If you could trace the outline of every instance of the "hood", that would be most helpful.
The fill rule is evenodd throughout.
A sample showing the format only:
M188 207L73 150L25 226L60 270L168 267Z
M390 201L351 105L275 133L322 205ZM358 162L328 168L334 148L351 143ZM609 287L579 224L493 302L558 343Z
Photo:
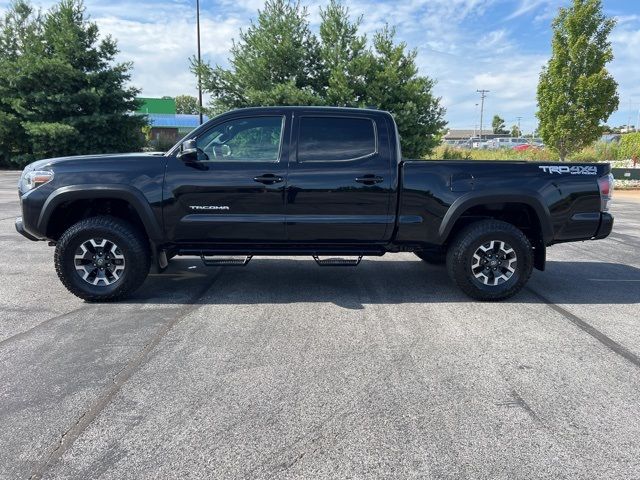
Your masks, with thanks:
M139 152L135 153L98 154L96 154L59 157L38 160L29 164L24 168L24 172L41 169L58 165L62 163L81 162L86 162L94 160L100 160L104 161L105 159L122 160L130 159L134 160L142 158L156 157L160 157L164 156L165 152Z

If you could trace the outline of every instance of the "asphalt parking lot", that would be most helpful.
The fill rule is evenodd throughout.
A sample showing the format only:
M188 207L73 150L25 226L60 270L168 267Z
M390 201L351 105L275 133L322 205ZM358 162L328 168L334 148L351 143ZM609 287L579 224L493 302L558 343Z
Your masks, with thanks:
M255 258L246 268L202 267L198 259L175 259L165 273L150 277L133 298L118 304L89 305L67 293L55 275L51 247L21 238L12 226L19 209L16 191L17 173L0 173L0 478L358 478L627 479L640 476L640 194L614 197L615 228L608 240L552 246L546 273L535 271L527 290L509 301L496 304L471 302L448 281L444 268L428 266L409 253L365 260L357 269L318 267L308 258Z

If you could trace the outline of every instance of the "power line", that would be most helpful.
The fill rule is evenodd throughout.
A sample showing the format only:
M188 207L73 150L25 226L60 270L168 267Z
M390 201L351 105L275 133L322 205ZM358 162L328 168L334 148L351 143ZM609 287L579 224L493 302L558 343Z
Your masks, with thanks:
M480 120L480 139L484 138L483 137L483 116L484 100L486 96L486 93L488 93L491 91L484 89L480 89L476 92L481 94L481 99Z

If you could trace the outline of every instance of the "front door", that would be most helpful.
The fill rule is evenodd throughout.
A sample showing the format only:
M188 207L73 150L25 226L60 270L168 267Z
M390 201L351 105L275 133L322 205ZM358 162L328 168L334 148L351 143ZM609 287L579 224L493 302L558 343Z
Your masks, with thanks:
M167 236L170 241L186 243L232 243L281 242L286 239L284 215L284 194L287 178L288 150L284 144L290 128L287 113L277 114L228 117L197 136L198 159L184 160L175 155L169 158L167 168L164 192L164 214Z
M356 113L338 116L310 111L296 116L294 134L296 141L295 153L290 156L286 207L288 240L292 242L317 244L325 242L354 244L385 241L392 233L395 212L391 210L391 191L395 176L392 170L388 128L384 118Z

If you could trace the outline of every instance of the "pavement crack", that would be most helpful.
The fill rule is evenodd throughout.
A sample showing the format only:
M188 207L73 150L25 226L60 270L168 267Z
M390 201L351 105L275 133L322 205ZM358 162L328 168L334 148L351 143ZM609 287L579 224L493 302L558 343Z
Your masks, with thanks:
M536 423L542 425L543 423L539 417L531 407L518 393L518 392L512 389L510 393L512 398L511 400L496 403L497 406L516 407L522 408L532 419Z
M33 480L41 479L48 469L56 463L73 444L90 424L111 401L120 390L126 381L130 379L149 358L153 350L175 325L194 311L201 307L200 301L215 283L223 269L219 269L212 278L210 282L205 283L187 302L186 306L170 321L161 327L147 344L120 370L114 375L111 386L91 404L89 408L79 416L76 421L63 432L59 440L54 443L41 463L35 467L29 478Z
M625 359L640 369L640 357L622 345L574 314L547 299L545 297L529 287L527 288L530 292L549 307L559 313L581 330L588 334L607 348Z
M82 306L67 312L54 316L43 321L21 332L4 339L0 341L0 347L2 347L10 342L19 340L24 337L54 321L63 319L85 309L91 308L87 305L82 305Z

